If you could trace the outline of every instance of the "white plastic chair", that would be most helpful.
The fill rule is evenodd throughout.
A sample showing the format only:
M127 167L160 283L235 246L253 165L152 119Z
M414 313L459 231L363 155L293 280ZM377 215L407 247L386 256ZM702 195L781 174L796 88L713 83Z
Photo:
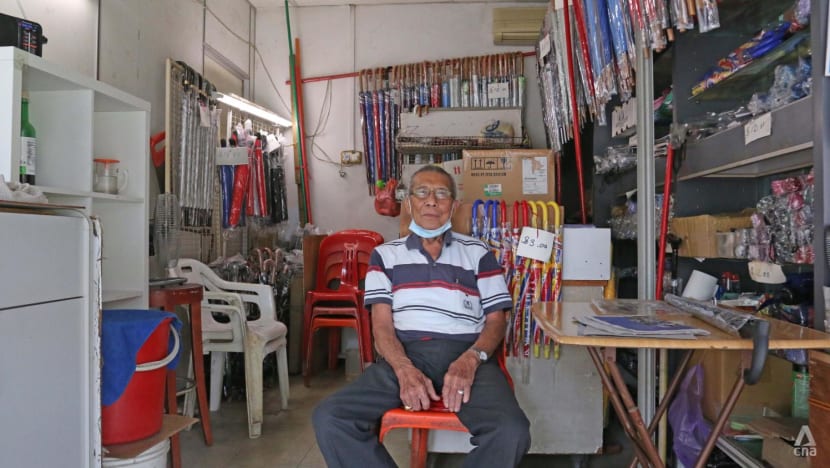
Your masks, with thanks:
M276 353L278 375L282 409L287 409L289 390L287 355L287 327L276 319L276 310L272 288L267 285L224 281L206 265L194 259L179 259L174 272L175 276L187 278L189 283L203 284L205 291L202 307L202 323L203 351L211 354L210 411L219 410L226 352L244 352L249 438L260 437L263 418L263 359L270 353ZM244 303L254 303L259 310L259 318L247 321ZM216 322L213 312L221 313L231 320L227 323Z

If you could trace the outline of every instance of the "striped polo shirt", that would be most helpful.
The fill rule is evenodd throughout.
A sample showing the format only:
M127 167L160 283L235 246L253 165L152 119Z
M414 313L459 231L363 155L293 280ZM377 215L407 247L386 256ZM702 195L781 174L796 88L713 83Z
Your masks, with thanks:
M372 253L365 282L364 302L367 307L378 302L392 305L394 325L402 342L432 337L474 342L483 328L485 314L511 308L512 304L499 264L483 242L471 237L448 231L438 260L433 260L422 246L421 238L413 234L378 246Z

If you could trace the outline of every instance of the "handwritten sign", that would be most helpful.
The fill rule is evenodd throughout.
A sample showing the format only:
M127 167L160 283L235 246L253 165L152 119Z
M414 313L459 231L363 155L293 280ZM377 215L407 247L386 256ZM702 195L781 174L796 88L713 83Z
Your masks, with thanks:
M554 244L554 236L551 232L540 229L529 227L523 227L519 240L517 255L520 256L544 262L549 262Z
M786 278L780 265L758 261L750 261L748 267L750 277L754 282L765 284L782 284L786 282Z
M771 115L769 112L749 121L744 127L745 145L747 145L752 142L761 138L766 137L771 135Z
M612 111L612 137L620 136L622 133L631 128L636 126L636 99L631 99L620 106L615 107Z

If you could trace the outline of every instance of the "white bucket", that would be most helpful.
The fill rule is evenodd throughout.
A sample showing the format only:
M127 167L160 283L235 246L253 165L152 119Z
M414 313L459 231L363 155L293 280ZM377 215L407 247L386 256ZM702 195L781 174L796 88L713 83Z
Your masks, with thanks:
M135 468L167 468L167 456L170 446L169 439L164 439L163 441L151 447L134 458L115 458L103 457L102 464L102 468L128 467Z

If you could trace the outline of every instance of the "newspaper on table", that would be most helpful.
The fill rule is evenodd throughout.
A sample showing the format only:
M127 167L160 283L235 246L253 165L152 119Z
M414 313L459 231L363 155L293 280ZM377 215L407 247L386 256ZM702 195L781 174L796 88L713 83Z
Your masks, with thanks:
M593 305L598 311L608 315L581 316L575 319L580 325L580 331L581 335L606 336L621 336L684 339L693 339L697 336L710 334L707 330L672 321L667 317L659 314L689 315L679 309L662 301L623 300L625 299L607 300L592 300Z
M668 294L664 297L666 302L692 314L696 317L724 331L735 335L739 335L740 330L752 317L748 314L720 307L704 301L697 301L692 299L681 297L672 294Z

